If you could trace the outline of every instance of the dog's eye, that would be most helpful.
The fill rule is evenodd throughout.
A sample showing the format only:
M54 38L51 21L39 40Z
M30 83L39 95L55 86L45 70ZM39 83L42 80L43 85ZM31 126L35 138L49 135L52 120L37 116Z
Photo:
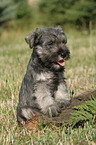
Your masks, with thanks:
M53 41L51 41L46 44L49 45L49 46L53 44Z
M58 51L59 56L60 55L64 52L60 49L59 51Z

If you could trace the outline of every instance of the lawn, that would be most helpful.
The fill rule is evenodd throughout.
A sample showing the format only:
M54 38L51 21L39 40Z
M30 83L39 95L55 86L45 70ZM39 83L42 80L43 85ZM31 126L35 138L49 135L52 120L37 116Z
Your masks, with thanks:
M17 123L16 116L16 109L18 101L18 96L22 80L26 71L27 65L32 51L28 46L25 41L25 37L30 31L31 30L21 31L19 30L15 31L5 31L2 35L0 39L0 89L0 102L1 106L0 110L1 110L0 122L1 134L0 141L2 145L12 145L10 144L16 145L20 144L25 145L38 144L43 145L47 144L50 145L54 144L63 145L73 145L71 144L78 145L95 145L96 141L96 126L87 122L84 125L84 127L74 128L68 126L62 125L61 127L57 127L53 125L52 127L46 126L44 129L42 126L38 129L34 130L28 130L22 127L20 128ZM68 38L68 42L67 45L69 48L71 52L71 56L70 60L66 62L65 67L66 68L65 75L70 95L71 96L73 97L84 91L89 90L96 88L96 31L92 30L91 34L87 30L85 31L78 31L70 29L70 30L66 29L64 30Z

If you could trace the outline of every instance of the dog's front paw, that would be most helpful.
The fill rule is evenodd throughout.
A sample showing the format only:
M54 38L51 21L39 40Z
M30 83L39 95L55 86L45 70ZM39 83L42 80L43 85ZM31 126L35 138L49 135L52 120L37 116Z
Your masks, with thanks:
M46 108L46 113L44 113L50 117L54 117L57 116L61 113L61 109L56 105L51 105Z
M71 99L67 100L60 99L59 101L58 99L57 105L61 108L65 108L70 105L71 101L69 100Z

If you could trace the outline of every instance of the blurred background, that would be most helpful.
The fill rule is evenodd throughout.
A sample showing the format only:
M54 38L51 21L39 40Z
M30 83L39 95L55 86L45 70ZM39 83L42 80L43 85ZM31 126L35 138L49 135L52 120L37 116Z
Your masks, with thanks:
M96 0L0 0L0 35L2 34L4 30L9 30L16 29L14 30L20 29L22 30L27 29L31 29L35 27L50 27L58 25L60 25L63 27L65 26L70 27L71 25L71 28L74 27L77 29L89 29L91 26L95 28L96 26Z
M64 75L69 91L70 97L74 97L79 94L85 91L96 89L96 0L0 0L0 101L1 121L0 123L2 127L1 140L1 144L4 145L14 144L15 145L22 144L26 145L33 144L69 144L90 145L96 143L95 131L96 125L94 121L93 115L96 116L96 114L90 114L86 120L91 120L92 124L85 124L83 128L78 128L73 130L69 127L64 127L65 125L59 128L49 126L49 129L40 127L40 129L35 131L30 132L22 128L24 130L22 131L18 128L17 123L16 111L18 100L20 87L23 79L26 72L28 62L32 52L28 45L25 41L25 37L30 33L36 28L47 27L56 27L58 24L62 27L67 37L67 46L70 51L70 58L65 64L65 70ZM78 119L78 116L76 121L80 120L80 115ZM80 123L82 124L82 120Z

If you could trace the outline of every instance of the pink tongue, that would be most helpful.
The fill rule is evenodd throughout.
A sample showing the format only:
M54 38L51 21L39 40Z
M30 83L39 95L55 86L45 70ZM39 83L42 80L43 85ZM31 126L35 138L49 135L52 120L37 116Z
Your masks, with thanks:
M65 64L65 62L57 62L59 65L64 66Z

